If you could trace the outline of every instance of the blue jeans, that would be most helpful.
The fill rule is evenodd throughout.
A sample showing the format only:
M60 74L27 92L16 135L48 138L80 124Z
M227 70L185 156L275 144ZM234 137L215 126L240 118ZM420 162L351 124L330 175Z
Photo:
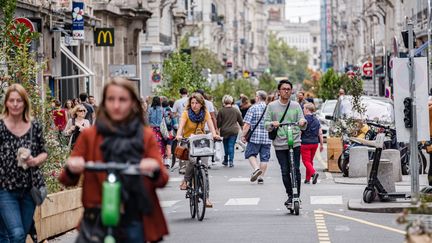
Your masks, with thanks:
M33 217L35 209L35 204L28 190L22 190L8 191L0 188L0 242L5 243L21 243L25 242L26 237L29 231L33 221Z
M229 164L233 164L234 156L234 147L236 142L237 136L238 135L231 135L233 136L224 137L223 139L223 143L225 152L224 161L223 163L226 164L229 162Z
M125 235L127 239L128 240L124 242L144 242L144 234L143 225L141 221L133 221L124 226L123 228Z
M289 197L292 197L293 195L292 185L290 173L291 171L291 159L290 155L289 150L276 150L276 155L281 168L281 171L283 183L287 193ZM294 170L295 173L298 191L298 197L300 197L301 176L300 169L300 146L293 148Z

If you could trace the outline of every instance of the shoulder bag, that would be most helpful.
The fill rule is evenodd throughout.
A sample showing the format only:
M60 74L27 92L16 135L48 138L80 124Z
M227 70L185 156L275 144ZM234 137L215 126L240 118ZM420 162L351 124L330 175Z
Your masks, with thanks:
M176 146L175 151L174 153L176 158L180 160L188 160L189 158L189 147L188 149L187 144L180 144ZM195 130L195 134L197 132L198 128L199 124L198 122ZM201 130L200 128L199 130Z
M245 140L248 142L250 141L251 137L256 129L259 125L266 111L267 107L268 106L266 106L257 123L252 130L250 128L248 131L245 136Z
M47 195L47 188L44 186L39 186L41 187L35 186L38 184L34 182L34 178L33 173L34 168L31 167L30 170L31 183L32 185L30 191L30 193L35 204L39 206L40 205L42 204L45 199ZM33 127L33 124L31 124L30 133L30 151L31 151Z
M275 140L277 136L278 129L279 127L275 128L272 131L268 132L268 136L270 140ZM290 105L290 100L289 102L282 117L279 122L280 124L283 121L288 110Z

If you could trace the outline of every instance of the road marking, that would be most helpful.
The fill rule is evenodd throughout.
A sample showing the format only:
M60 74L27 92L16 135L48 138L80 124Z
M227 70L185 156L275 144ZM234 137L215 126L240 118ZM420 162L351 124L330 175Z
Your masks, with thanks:
M311 205L312 204L343 204L342 197L343 196L310 196Z
M171 207L175 204L181 200L174 200L172 201L160 201L160 204L162 208L166 208Z
M260 198L231 198L224 204L227 206L235 206L252 205L258 205L258 203L260 200Z
M230 182L250 182L250 178L231 178L227 181Z
M332 180L333 180L333 177L331 173L329 172L325 172L326 178Z
M318 242L321 243L331 243L328 232L325 222L324 217L324 216L320 211L322 210L315 210L314 212L316 228L317 228Z
M182 177L170 177L169 180L171 182L178 182L183 181L184 178Z
M405 235L406 233L406 232L401 230L378 224L369 222L365 220L355 218L347 216L329 212L321 210L315 210L315 212L341 218L353 221L375 227L383 229L397 233Z

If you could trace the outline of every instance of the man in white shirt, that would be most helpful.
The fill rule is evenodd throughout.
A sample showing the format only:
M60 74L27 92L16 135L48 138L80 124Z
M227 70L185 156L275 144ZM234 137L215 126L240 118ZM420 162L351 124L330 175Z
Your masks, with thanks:
M172 111L175 117L181 117L185 107L188 100L188 92L186 88L181 88L179 91L182 98L179 99L175 101Z

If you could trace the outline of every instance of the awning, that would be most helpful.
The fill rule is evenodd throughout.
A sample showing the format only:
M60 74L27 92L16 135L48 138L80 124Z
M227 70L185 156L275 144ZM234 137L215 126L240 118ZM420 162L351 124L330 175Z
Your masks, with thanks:
M81 70L82 74L73 75L69 76L56 77L54 78L58 80L69 79L79 78L82 77L95 76L95 74L76 56L63 44L60 44L60 48L61 52Z

